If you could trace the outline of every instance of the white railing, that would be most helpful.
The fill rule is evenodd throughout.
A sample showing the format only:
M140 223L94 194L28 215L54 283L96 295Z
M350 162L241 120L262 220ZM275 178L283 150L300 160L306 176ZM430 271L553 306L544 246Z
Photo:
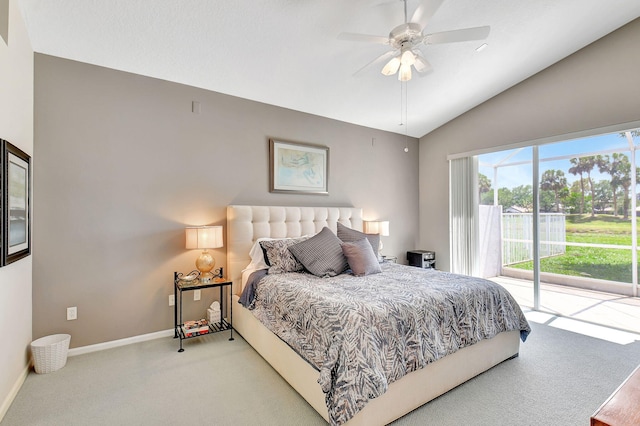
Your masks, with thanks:
M503 254L503 266L533 260L533 213L502 213ZM540 213L539 218L540 258L565 254L566 237L565 215L558 213Z

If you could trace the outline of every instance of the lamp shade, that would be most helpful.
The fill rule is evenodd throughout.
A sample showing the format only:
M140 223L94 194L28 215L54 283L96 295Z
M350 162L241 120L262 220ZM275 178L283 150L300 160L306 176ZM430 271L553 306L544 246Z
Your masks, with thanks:
M404 50L401 56L401 64L403 65L410 66L415 64L415 57L414 53L410 50Z
M364 221L364 232L368 234L378 234L382 236L389 236L389 221Z
M382 68L381 72L382 74L387 76L395 74L398 70L401 64L400 58L397 56L393 58Z
M402 64L400 67L399 71L398 78L400 81L407 81L411 80L412 76L411 65L406 64Z
M223 226L201 226L199 227L186 227L185 231L186 243L186 249L206 249L223 247Z

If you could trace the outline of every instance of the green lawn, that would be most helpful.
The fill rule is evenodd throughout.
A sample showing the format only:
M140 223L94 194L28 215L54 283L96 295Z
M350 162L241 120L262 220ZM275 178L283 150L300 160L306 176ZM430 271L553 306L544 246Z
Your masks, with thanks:
M631 223L630 219L625 220L620 217L616 217L609 215L597 215L593 218L588 215L565 215L566 225L566 229L567 233L589 234L631 234Z
M628 283L632 282L631 249L608 249L589 247L574 247L568 246L565 254L541 259L541 271L566 275L587 277ZM592 218L588 215L566 215L566 238L567 242L621 245L631 246L631 221L605 215ZM528 270L533 270L533 262L524 262L509 266L511 267Z

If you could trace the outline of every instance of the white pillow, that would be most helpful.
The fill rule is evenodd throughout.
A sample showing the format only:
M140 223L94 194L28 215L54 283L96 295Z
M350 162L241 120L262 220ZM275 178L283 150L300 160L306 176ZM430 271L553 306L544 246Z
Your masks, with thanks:
M249 253L251 260L250 264L246 267L243 271L251 269L256 270L262 269L266 269L269 267L266 263L264 257L264 253L259 243L262 241L273 240L273 238L262 237L256 240L251 248Z

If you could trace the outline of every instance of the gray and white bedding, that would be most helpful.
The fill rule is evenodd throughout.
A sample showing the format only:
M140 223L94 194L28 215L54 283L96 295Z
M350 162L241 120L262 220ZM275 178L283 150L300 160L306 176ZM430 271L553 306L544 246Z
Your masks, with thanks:
M519 330L523 342L531 330L519 306L504 288L490 281L437 271L387 263L382 265L382 273L358 277L348 274L322 278L306 273L265 274L246 287L242 300L258 319L319 371L319 383L325 393L331 424L338 425L347 422L372 399L382 395L390 384L405 375L458 350L506 331Z

